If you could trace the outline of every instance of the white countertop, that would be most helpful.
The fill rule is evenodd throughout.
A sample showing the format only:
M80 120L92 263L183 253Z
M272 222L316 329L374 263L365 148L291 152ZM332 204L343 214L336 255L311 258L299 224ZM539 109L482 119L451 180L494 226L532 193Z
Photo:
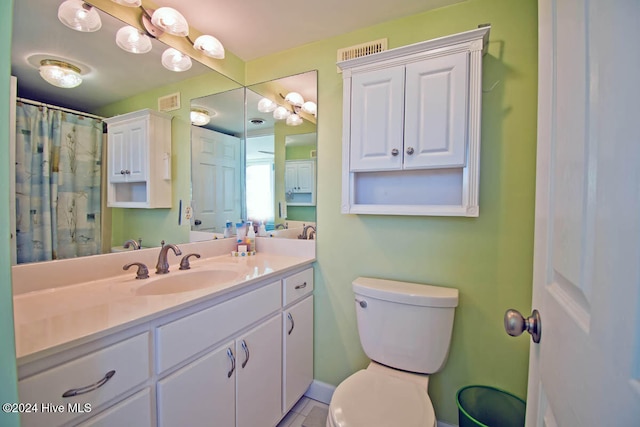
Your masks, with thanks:
M119 275L104 279L14 294L14 309L16 356L19 364L44 356L61 347L67 348L107 334L140 324L160 316L205 300L219 297L257 282L313 262L314 257L263 253L251 257L235 258L225 255L199 259L191 258L191 270L181 271L174 265L168 275L156 275L150 267L150 278L142 280L135 280L135 267ZM136 295L136 289L165 277L188 274L194 271L217 268L230 269L238 272L237 277L228 282L190 291L160 295Z

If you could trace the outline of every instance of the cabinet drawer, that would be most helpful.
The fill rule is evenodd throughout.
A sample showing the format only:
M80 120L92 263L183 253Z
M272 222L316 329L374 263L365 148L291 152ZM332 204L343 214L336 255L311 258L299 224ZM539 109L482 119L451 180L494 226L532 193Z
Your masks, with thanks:
M22 414L22 427L38 426L49 427L60 425L82 414L81 409L88 403L93 409L144 382L150 377L149 354L149 337L147 332L136 336L19 381L18 385L20 401L24 403L38 403L38 413ZM75 389L77 394L65 398L62 394ZM41 407L45 402L47 406L48 412ZM108 377L109 372L114 372L112 376Z
M157 364L159 373L194 355L273 312L281 308L281 285L279 280L262 287L194 314L185 317L157 328L156 332L157 344Z
M283 307L302 297L313 292L314 284L313 268L310 268L303 271L283 279Z
M147 388L108 409L100 414L81 424L77 427L99 427L122 426L152 427L152 419L151 415L153 406L151 400L151 396L149 388Z

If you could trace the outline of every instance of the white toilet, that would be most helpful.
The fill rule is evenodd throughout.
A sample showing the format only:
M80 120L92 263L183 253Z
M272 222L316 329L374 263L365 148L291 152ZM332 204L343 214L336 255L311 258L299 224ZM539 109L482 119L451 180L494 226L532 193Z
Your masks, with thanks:
M353 283L356 305L358 330L363 349L372 361L366 370L360 370L343 381L336 389L330 403L326 427L434 427L436 423L435 413L428 394L429 375L442 369L446 361L450 344L455 308L458 304L458 289L379 279L359 277Z

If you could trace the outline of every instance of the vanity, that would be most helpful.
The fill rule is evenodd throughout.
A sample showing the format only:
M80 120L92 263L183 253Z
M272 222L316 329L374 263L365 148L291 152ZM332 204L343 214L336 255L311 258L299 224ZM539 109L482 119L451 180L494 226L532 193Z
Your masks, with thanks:
M116 426L125 425L148 426L214 425L225 426L275 426L305 392L313 379L313 260L312 241L282 241L282 239L260 239L267 250L246 258L233 258L228 254L233 241L229 239L180 245L183 254L200 253L201 259L190 258L190 270L178 270L179 257L170 256L170 273L163 275L150 274L148 279L136 280L135 269L123 273L121 265L136 260L152 267L159 250L154 249L84 258L81 263L92 263L77 274L76 283L55 283L46 289L38 285L44 278L41 272L14 270L14 282L32 284L14 291L14 304L20 401L33 410L21 417L22 426ZM60 277L54 270L67 271L74 260L61 260L48 267L49 277Z

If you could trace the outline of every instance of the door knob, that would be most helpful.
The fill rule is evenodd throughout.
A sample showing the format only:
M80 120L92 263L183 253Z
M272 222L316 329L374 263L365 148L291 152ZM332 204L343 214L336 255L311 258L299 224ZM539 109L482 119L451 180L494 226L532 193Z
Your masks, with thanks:
M525 330L531 335L534 343L539 343L541 336L541 320L539 312L534 309L531 316L525 319L520 312L514 309L510 309L505 312L504 321L504 326L507 333L511 336L520 336Z

